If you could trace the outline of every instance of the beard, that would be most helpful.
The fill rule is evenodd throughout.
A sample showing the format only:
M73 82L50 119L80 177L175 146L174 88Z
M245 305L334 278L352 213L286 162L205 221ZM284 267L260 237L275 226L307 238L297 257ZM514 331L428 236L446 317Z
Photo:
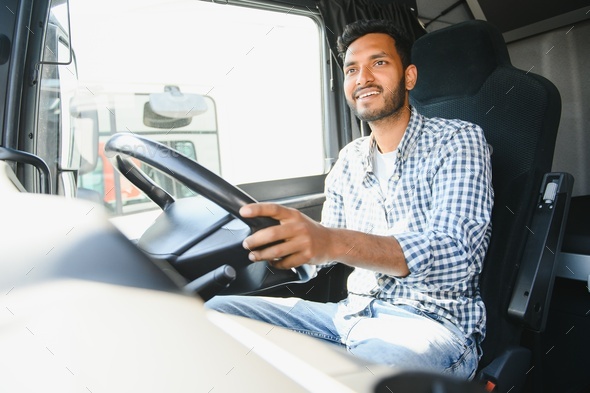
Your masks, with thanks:
M354 102L354 101L347 100L350 108L353 112L360 120L368 122L374 122L387 117L398 117L404 107L406 94L405 79L405 75L403 75L396 89L392 91L388 88L384 92L382 87L378 86L385 99L385 104L383 107L371 110L367 109L362 112L359 112Z

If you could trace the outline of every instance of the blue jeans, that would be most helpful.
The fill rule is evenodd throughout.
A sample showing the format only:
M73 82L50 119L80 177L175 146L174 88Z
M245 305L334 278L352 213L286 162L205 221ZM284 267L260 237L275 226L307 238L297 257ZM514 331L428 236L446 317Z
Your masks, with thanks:
M338 303L321 303L308 301L297 298L280 298L245 296L217 296L207 302L206 307L225 313L248 317L286 328L345 347L347 351L356 356L371 362L385 364L401 369L438 372L471 380L475 374L479 358L476 346L472 339L464 337L463 333L452 323L434 315L426 314L410 306L394 305L375 299L352 295Z

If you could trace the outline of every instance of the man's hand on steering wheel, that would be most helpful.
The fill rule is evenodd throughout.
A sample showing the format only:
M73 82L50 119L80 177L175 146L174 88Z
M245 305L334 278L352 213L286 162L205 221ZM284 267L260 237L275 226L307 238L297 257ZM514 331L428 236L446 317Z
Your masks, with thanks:
M252 262L267 261L277 268L286 269L297 267L306 264L316 265L329 261L330 249L332 242L330 229L323 226L297 210L272 203L256 203L243 206L239 212L241 216L246 218L261 217L270 217L280 222L280 225L264 228L249 236L243 241L243 246L250 251L249 258Z

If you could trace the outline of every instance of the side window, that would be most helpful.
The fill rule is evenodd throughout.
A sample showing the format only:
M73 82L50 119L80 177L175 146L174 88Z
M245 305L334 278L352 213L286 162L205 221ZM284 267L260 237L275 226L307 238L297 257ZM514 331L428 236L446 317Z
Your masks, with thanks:
M193 159L235 184L317 175L325 172L321 48L320 30L311 12L282 9L271 10L191 0L174 1L156 0L146 3L142 0L89 2L85 0L70 0L72 40L77 62L79 83L75 101L84 102L96 112L99 134L97 166L80 176L79 186L95 190L115 216L154 207L146 198L115 171L102 151L105 141L115 132L131 132L147 136L168 145ZM209 109L204 113L182 119L162 119L150 114L150 95L162 93L171 87L183 94L198 94L205 98ZM141 167L160 185L176 197L192 196L191 191L152 169Z

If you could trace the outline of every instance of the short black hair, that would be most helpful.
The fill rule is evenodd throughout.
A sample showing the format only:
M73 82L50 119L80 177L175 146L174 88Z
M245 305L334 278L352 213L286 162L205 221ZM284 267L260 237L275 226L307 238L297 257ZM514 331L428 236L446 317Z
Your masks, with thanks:
M373 33L383 33L389 35L394 39L396 49L401 60L404 71L411 63L411 52L412 42L392 21L380 19L372 19L370 20L358 20L346 26L342 34L337 41L338 56L344 61L347 49L357 39L365 35Z

